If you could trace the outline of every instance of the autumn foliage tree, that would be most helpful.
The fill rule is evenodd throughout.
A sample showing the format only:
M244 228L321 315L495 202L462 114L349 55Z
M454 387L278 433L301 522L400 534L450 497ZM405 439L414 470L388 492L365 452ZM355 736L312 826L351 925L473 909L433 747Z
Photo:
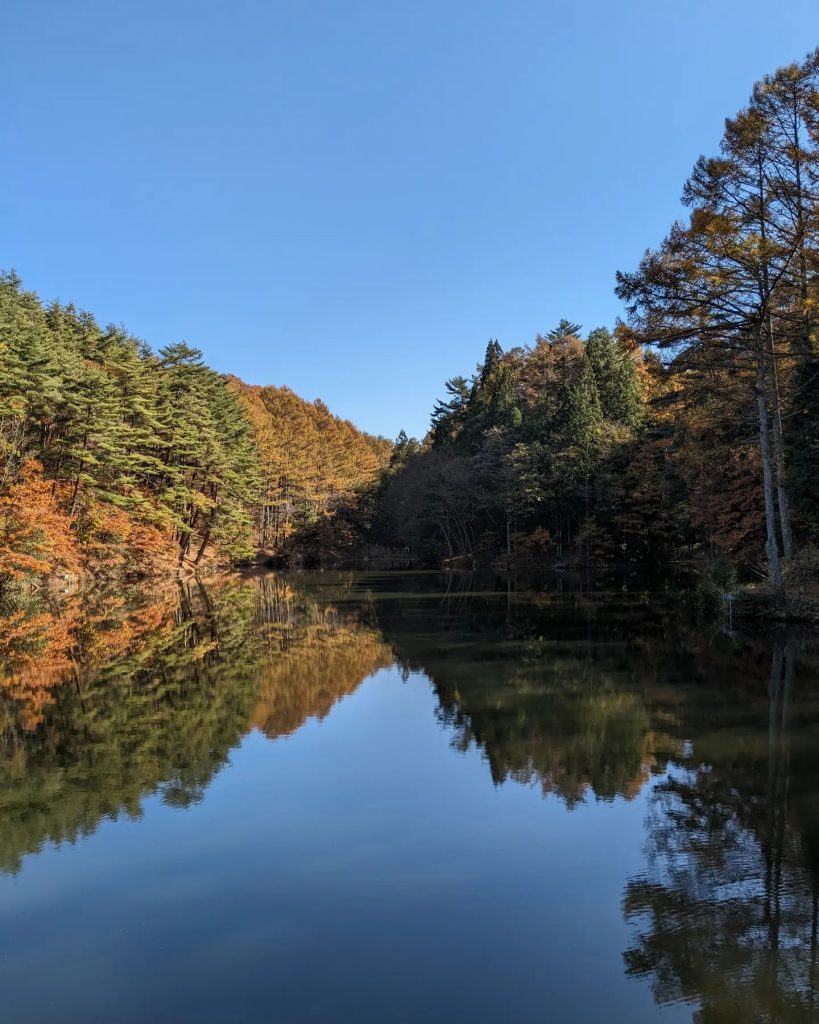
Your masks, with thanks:
M31 574L42 577L60 569L70 572L76 570L78 558L72 535L70 517L60 508L51 483L44 479L41 465L32 459L28 459L21 465L14 482L0 498L0 588Z
M253 513L258 544L262 550L278 554L318 547L330 552L337 546L348 547L356 541L355 531L344 529L355 519L347 513L359 507L362 498L389 462L392 446L387 440L361 432L351 423L333 415L322 401L307 402L288 388L249 386L232 377L229 387L237 396L253 428L261 483Z
M618 275L618 294L627 302L631 326L640 342L664 348L679 385L681 422L690 422L693 405L707 418L729 407L734 413L726 431L712 432L713 445L702 452L711 467L712 491L705 502L712 505L717 537L725 517L762 509L765 556L771 587L781 601L783 586L781 559L791 559L794 549L790 488L796 482L788 467L801 453L787 450L786 416L797 420L788 433L795 438L805 411L798 392L807 386L806 368L816 364L815 277L817 262L816 196L813 190L819 171L816 146L819 103L819 54L813 53L801 64L781 69L755 87L748 107L726 123L719 156L699 159L683 190L683 201L692 209L688 222L675 224L658 250L647 252L636 272ZM758 467L759 491L744 487L732 510L721 499L727 472L737 484L755 462ZM742 454L754 432L756 455ZM755 532L744 526L745 540Z

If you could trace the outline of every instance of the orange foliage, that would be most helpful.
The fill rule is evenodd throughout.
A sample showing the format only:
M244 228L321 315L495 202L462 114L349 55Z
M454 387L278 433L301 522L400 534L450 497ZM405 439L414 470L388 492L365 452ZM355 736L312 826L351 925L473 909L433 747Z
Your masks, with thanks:
M395 662L391 648L385 644L379 632L356 623L349 625L338 619L334 609L326 609L321 622L299 628L271 629L267 636L271 656L262 665L259 684L259 701L250 724L272 738L288 735L299 729L308 718L324 719L339 700L355 691L362 681L381 668L389 667Z
M79 566L70 519L59 507L54 496L52 484L43 478L41 465L30 458L22 466L18 480L0 500L0 579L18 579L30 573L46 576L58 568L68 572L76 572Z
M66 676L71 668L72 631L70 621L47 612L29 616L23 611L17 611L3 621L0 645L0 660L4 669L0 675L5 693L23 704L22 719L24 726L29 729L35 728L42 718L43 708L52 701L52 691Z
M161 528L152 524L139 521L132 513L108 504L97 503L91 507L85 518L86 539L83 548L83 556L89 563L103 566L107 574L119 572L129 575L154 575L171 573L176 563L176 551L170 528Z
M332 415L322 401L307 402L288 388L250 386L232 377L229 385L239 398L253 429L262 479L262 500L255 511L257 540L260 547L279 549L295 531L326 517L332 517L339 508L352 501L360 489L373 483L388 463L392 443L359 431L352 423Z
M52 702L55 689L74 675L79 683L80 675L127 653L141 640L173 627L176 604L176 592L170 591L139 608L128 608L124 598L105 602L104 611L90 610L84 598L76 597L61 607L59 613L45 612L29 614L21 610L15 611L0 623L0 685L4 694L22 705L21 718L26 728L33 729L42 721L43 709Z

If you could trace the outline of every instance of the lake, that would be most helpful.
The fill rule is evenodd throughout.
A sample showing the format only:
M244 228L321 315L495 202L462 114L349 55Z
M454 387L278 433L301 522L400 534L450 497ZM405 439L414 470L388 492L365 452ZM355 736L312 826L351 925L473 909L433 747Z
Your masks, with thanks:
M390 1022L783 1022L819 1021L819 640L809 635L725 628L679 593L628 584L594 592L556 580L533 592L495 578L429 572L319 572L227 580L16 612L5 620L0 703L0 978L4 1019L14 1024L164 1022Z

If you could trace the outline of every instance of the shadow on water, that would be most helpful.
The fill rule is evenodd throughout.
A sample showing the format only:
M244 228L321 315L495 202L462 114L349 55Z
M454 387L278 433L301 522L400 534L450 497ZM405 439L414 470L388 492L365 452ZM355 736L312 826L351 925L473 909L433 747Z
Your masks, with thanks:
M530 786L572 810L587 802L646 799L643 869L624 881L623 912L633 937L624 957L627 974L648 979L658 1005L689 1002L698 1022L817 1020L817 913L819 886L819 663L816 638L796 633L769 635L727 634L702 621L673 593L618 589L590 593L564 579L536 592L469 574L338 572L259 577L207 586L191 583L151 596L15 613L5 620L0 695L0 870L16 872L47 843L73 842L109 818L140 815L144 797L157 793L168 806L195 805L245 735L254 728L272 740L295 732L309 719L322 717L380 668L397 664L406 678L420 672L433 686L439 720L457 751L476 750L485 761L488 784Z

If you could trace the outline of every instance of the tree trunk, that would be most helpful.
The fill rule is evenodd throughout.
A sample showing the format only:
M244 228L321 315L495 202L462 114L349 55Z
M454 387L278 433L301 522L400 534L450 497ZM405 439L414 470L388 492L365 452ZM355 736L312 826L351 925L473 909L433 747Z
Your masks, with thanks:
M773 415L773 438L774 460L778 506L784 557L788 559L792 558L793 550L789 505L785 483L785 467L784 448L781 425L781 413L778 374L774 341L773 318L770 311L770 304L772 297L768 260L766 254L761 267L760 302L766 311L764 316L766 340L770 362L773 399L772 403ZM765 189L764 156L761 146L758 151L758 183L760 206L760 234L765 254L767 247L767 227L765 213ZM759 357L764 358L760 344ZM763 395L767 397L763 386Z
M85 467L84 461L81 461L75 480L73 489L72 498L70 503L69 518L73 519L75 515L79 496L81 477L83 471Z
M772 406L772 433L778 507L784 557L788 561L793 555L793 543L790 516L789 500L787 496L785 458L780 397L774 340L772 318L769 313L768 320L768 346L771 368L773 401Z
M768 415L765 390L765 361L760 338L757 350L757 408L763 478L766 530L766 551L769 578L777 603L781 604L784 597L782 584L780 560L776 534L776 520L773 490L773 475L769 436Z
M210 527L207 527L204 532L204 535L200 546L194 560L194 565L198 566L203 556L210 537Z

